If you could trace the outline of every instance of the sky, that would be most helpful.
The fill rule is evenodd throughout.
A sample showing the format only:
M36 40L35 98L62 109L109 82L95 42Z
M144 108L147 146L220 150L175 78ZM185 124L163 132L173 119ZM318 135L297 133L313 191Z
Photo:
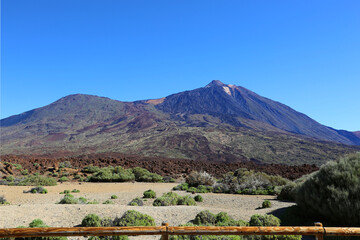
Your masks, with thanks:
M208 0L13 0L1 0L1 119L49 104L67 95L78 93L103 96L122 101L129 101L160 98L175 93L202 87L215 79L227 84L242 86L270 99L281 102L327 126L352 131L360 131L360 0L236 0L218 1Z

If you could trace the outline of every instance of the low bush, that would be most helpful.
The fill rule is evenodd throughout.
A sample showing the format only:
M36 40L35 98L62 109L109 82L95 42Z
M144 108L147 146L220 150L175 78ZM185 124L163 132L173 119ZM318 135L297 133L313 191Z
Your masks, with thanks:
M225 212L221 212L216 215L206 210L196 215L195 219L182 226L215 226L213 225L220 226L246 226L249 224L246 222L241 220L237 221L232 218ZM214 235L203 235L199 236L187 235L171 235L169 239L176 240L240 240L244 238L241 236L222 235L218 236Z
M81 191L77 189L74 189L70 192L75 193L79 193Z
M44 176L40 175L30 175L25 178L21 180L18 184L18 185L23 186L53 186L57 185L56 179L54 178Z
M194 198L195 201L198 202L203 202L203 199L201 195L196 195Z
M70 192L70 190L65 190L62 192L59 193L61 194L69 194Z
M114 225L117 226L155 226L155 220L150 216L146 214L143 214L139 212L132 210L128 210L130 211L125 212L123 216L120 218L116 218L114 221Z
M213 188L212 186L208 186L200 185L196 187L191 187L187 189L187 192L198 193L206 193L213 192Z
M92 182L123 182L135 180L135 176L130 169L126 170L123 168L119 166L115 167L111 167L103 168L100 169L91 176L89 177L89 181Z
M69 181L69 178L65 176L63 176L59 178L60 183L61 182L64 182Z
M101 169L97 166L93 166L92 164L90 165L89 165L85 167L84 167L82 171L86 173L94 173L99 171Z
M243 168L239 168L234 172L229 172L223 176L223 177L220 181L222 187L216 186L214 192L221 192L222 188L225 191L230 193L259 195L276 195L275 186L284 186L290 181L279 176L271 176L265 173L261 172L256 172L252 170L248 170Z
M9 205L10 203L6 201L5 197L2 195L0 195L0 205Z
M136 198L132 200L131 201L129 204L131 206L143 206L143 202L140 198Z
M200 185L212 186L215 182L215 180L211 175L206 172L199 172L193 171L195 172L190 173L186 179L186 184L187 182L190 187L196 187Z
M173 183L177 181L173 178L169 176L165 176L164 178L163 176L163 182L169 183Z
M115 203L110 200L107 200L102 203L104 204L113 204Z
M189 196L180 196L177 194L173 192L169 192L162 195L162 196L154 200L153 206L162 206L181 205L196 205L196 203L194 199Z
M30 172L26 169L24 170L22 170L21 173L23 175L28 175L29 173Z
M102 226L101 222L101 218L95 214L90 214L86 216L82 221L81 225L84 227L98 227Z
M178 185L174 187L173 186L173 190L178 190L178 191L182 190L183 191L187 191L189 187L188 183L183 183Z
M249 221L250 226L280 226L280 219L270 214L266 214L262 215L258 214L254 214L256 215L251 216L250 223ZM255 240L301 240L301 235L266 235L262 236L253 236L252 239Z
M163 177L155 173L151 173L147 170L143 168L137 167L136 167L132 169L132 172L135 176L135 180L139 182L161 182L163 181Z
M58 204L77 204L79 203L79 199L75 198L73 195L69 194L65 194L65 196L60 200Z
M83 219L81 225L84 227L109 227L114 226L113 221L109 218L105 218L101 219L100 217L95 214L89 214ZM128 237L126 236L98 236L94 237L90 237L89 240L128 240Z
M117 195L113 195L112 194L111 199L118 199L118 196Z
M280 219L274 216L275 215L267 214L262 215L258 214L254 214L256 215L252 215L250 220L249 222L250 226L280 226Z
M33 188L28 192L34 193L47 194L48 192L48 190L41 186L38 186Z
M33 228L41 228L50 227L44 223L41 219L34 219L33 221L29 223L28 227ZM67 237L35 237L31 238L16 238L14 239L35 240L67 240ZM24 228L24 226L20 226L17 228Z
M143 197L146 198L156 198L156 193L152 190L150 189L148 190L143 193Z
M272 204L271 203L269 200L264 200L262 204L262 208L270 208Z
M329 162L321 167L319 171L310 176L299 188L296 195L296 202L302 211L309 216L315 216L319 218L325 219L337 225L360 226L360 219L359 215L360 209L360 153L348 155L336 161Z

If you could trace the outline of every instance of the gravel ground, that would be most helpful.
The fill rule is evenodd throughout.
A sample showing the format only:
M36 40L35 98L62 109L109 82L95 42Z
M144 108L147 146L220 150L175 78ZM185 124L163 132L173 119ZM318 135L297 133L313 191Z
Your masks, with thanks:
M260 214L269 213L293 205L293 203L277 201L274 196L258 196L222 194L215 194L211 193L203 194L204 202L196 204L198 206L184 206L152 207L153 200L147 200L143 206L130 206L126 205L135 197L142 197L142 193L149 189L155 190L157 197L168 191L178 184L170 183L65 183L55 186L46 187L48 194L34 194L22 192L32 189L28 186L0 186L0 195L4 195L6 199L11 205L0 206L0 228L10 228L20 226L27 226L34 219L39 218L43 220L45 224L54 227L70 227L79 225L84 217L92 212L102 217L121 217L126 210L134 210L151 215L155 220L157 225L161 225L162 221L174 225L183 224L195 218L196 214L203 210L209 210L214 213L222 211L226 212L235 219L241 219L249 221L251 215L258 213ZM78 189L81 193L71 193L76 197L84 197L90 200L97 200L100 204L86 205L78 204L70 205L56 204L64 195L59 193L67 189L68 190ZM272 208L263 209L259 208L265 199L271 200ZM113 194L118 195L118 199L112 201L116 204L101 204L101 203L109 199ZM156 239L159 237L143 237L135 239ZM182 195L189 194L184 192L176 192Z

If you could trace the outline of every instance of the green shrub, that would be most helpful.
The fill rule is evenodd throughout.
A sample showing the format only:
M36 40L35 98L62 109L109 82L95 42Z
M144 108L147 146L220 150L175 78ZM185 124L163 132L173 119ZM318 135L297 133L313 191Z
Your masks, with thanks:
M180 196L177 194L173 192L169 192L162 195L162 196L154 200L153 206L162 206L181 205L196 205L196 203L194 199L189 196Z
M20 181L18 185L23 186L53 186L57 185L56 179L53 178L40 175L36 176L37 175L30 175Z
M63 176L60 178L59 179L60 182L65 182L70 180L65 176Z
M182 196L178 198L177 205L184 205L191 206L196 205L196 203L194 199L195 198L193 198L189 196Z
M87 199L83 197L79 197L78 201L79 199L79 204L86 204L87 203Z
M155 221L151 216L132 210L128 210L130 211L125 212L123 216L120 218L116 218L114 221L114 225L117 226L155 226Z
M97 166L93 166L92 164L90 165L89 165L85 167L84 167L82 171L86 173L94 173L99 171L101 169Z
M178 185L174 187L173 186L173 190L178 190L187 191L189 187L188 183L183 183Z
M0 205L9 205L10 203L6 201L5 197L2 195L0 195Z
M41 186L37 186L37 187L31 189L30 192L33 193L47 194L48 192L48 190Z
M59 168L72 168L72 165L70 161L63 161L65 162L60 162L59 164Z
M250 220L249 222L250 226L280 226L280 219L274 216L275 215L267 214L262 215L258 214L254 214L256 215L252 215Z
M13 182L15 180L14 176L10 175L6 177L6 180L10 182Z
M17 170L21 170L23 168L21 164L13 164L13 165Z
M148 190L143 193L143 197L146 198L156 198L156 193L152 190L150 189Z
M60 200L59 204L78 204L79 202L79 200L72 195L70 194L65 194L65 196Z
M220 180L221 184L219 187L219 184L215 186L214 192L225 192L241 194L264 195L272 195L276 194L275 186L282 186L287 184L290 181L279 176L271 176L265 173L261 172L256 172L252 170L248 171L247 169L241 168L233 172L229 172L223 176L224 177Z
M203 211L202 211L196 215L195 219L193 221L194 224L199 225L215 225L216 223L216 216L214 214L207 210Z
M74 189L70 192L75 193L79 193L81 191L77 189Z
M165 176L164 178L163 176L163 182L170 183L174 183L176 180L173 178L169 176Z
M260 214L256 214L252 216L251 215L250 223L249 221L250 226L280 226L280 219L270 214L258 215ZM265 235L263 236L255 236L254 235L253 240L301 240L301 235Z
M329 162L321 167L319 171L314 174L303 183L298 189L296 197L296 202L303 212L310 216L316 216L320 218L326 219L338 225L356 226L360 226L360 220L359 216L360 208L360 153L348 155L336 161Z
M161 182L163 181L163 177L155 173L151 173L147 170L143 168L137 167L136 167L132 169L132 172L135 176L135 180L139 182Z
M203 199L201 195L196 195L194 198L195 201L198 202L203 202Z
M107 200L102 203L104 204L113 204L115 203L110 200Z
M129 204L131 206L143 206L143 202L140 198L136 198L132 200L131 201Z
M21 173L23 175L28 175L29 173L30 172L26 169L24 170L22 170Z
M44 227L48 227L48 226L44 224L44 222L40 219L34 219L30 224L29 222L29 227L31 228Z
M85 204L98 204L100 203L96 200L92 200L94 201L89 201Z
M117 195L113 195L112 194L111 199L118 199L118 196Z
M272 204L271 203L269 200L264 200L262 204L262 208L270 208Z
M284 186L283 186L281 190L279 196L278 194L277 199L287 201L295 201L296 193L296 187L297 185L293 182L291 182Z
M119 167L112 167L102 168L98 171L93 174L89 179L89 181L94 182L122 182L131 181L135 179L135 175L133 174L131 170L126 170L121 167L117 166Z
M191 187L187 189L187 192L200 193L208 193L213 191L213 187L209 186L200 185L196 187Z
M101 223L101 218L95 214L90 214L86 216L82 221L81 225L84 227L98 227L102 226Z
M212 186L215 182L215 180L211 175L206 172L199 172L193 171L195 172L190 173L188 177L186 179L186 183L188 183L188 185L192 187L196 187L200 185Z

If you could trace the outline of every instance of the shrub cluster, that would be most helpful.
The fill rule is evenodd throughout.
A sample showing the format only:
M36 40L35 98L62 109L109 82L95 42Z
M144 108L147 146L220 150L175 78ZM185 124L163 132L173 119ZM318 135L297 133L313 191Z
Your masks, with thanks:
M2 195L0 195L0 205L9 205L10 203L6 201L5 197Z
M156 198L156 193L152 190L150 189L146 191L143 193L143 198Z
M359 215L360 211L360 153L348 155L336 161L329 162L321 167L320 170L307 179L299 188L296 195L296 202L303 212L311 216L317 216L330 221L336 224L351 226L360 226L360 219Z
M47 225L40 219L34 219L33 221L29 223L28 227L33 228L40 228L51 227ZM16 238L14 239L35 240L66 240L69 238L65 237L33 237L31 238ZM20 226L16 228L25 228L25 226Z
M215 182L215 180L211 175L204 171L205 172L200 172L194 171L190 173L186 179L186 183L191 187L196 187L200 185L212 186Z
M131 206L143 206L143 202L140 198L136 198L132 200L131 200L129 204Z
M153 206L162 206L181 205L196 205L196 203L194 199L192 197L188 196L180 196L177 194L173 192L169 192L162 195L162 196L154 200Z
M95 214L90 214L85 217L81 222L81 226L86 227L103 227L122 226L120 227L127 226L155 226L155 220L151 216L137 212L137 211L130 210L130 211L125 212L123 216L119 218L116 218L113 220L109 218L101 218ZM95 240L129 240L128 236L106 236L101 237L91 237L88 239Z
M33 193L47 194L48 192L48 190L41 186L38 186L33 188L28 192Z
M269 200L264 200L262 204L262 208L270 208L272 204L271 203Z
M87 199L83 197L75 198L72 194L66 193L64 197L57 203L60 204L95 204L99 203L96 201L92 201L92 202L87 200Z
M148 182L162 182L163 178L159 175L154 173L151 173L147 170L143 168L138 167L131 169L124 169L123 167L119 166L114 167L110 166L109 167L101 168L95 167L90 165L84 168L83 172L90 172L94 174L89 177L88 181L93 182L125 182L129 181Z
M195 201L198 202L203 202L203 197L200 195L196 195L194 198Z
M40 175L29 175L20 181L17 185L24 186L53 186L57 185L56 179L51 177L48 177Z
M113 223L114 226L155 226L155 219L150 216L146 214L143 214L139 212L132 210L128 210L130 211L125 212L123 216L120 218L115 218L114 222Z

